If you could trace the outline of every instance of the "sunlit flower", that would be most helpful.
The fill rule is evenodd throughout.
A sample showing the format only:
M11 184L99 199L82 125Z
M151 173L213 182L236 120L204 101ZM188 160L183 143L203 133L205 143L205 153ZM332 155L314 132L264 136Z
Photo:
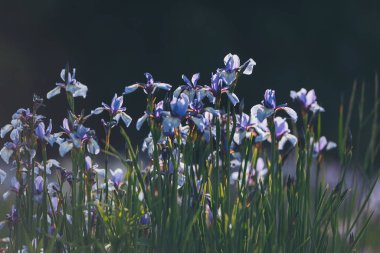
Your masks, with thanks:
M274 121L275 129L275 137L278 141L278 149L281 150L283 149L284 145L288 142L289 142L293 145L291 146L295 146L297 142L297 137L291 134L289 129L288 124L286 121L286 119L279 117L275 117Z
M44 141L45 141L51 145L52 146L56 141L58 136L53 134L51 134L52 128L52 123L51 118L48 126L45 130L45 124L42 122L38 123L37 127L35 129L35 134L39 140Z
M297 92L292 90L291 92L290 90L290 96L294 101L298 101L301 105L303 111L307 111L309 110L313 112L314 113L320 112L324 112L324 108L318 105L317 100L316 102L317 97L315 93L314 89L307 91L307 90L303 88Z
M145 73L145 78L146 76L147 81L145 84L141 83L138 83L128 86L125 87L124 94L128 94L133 92L138 88L142 88L146 94L154 94L154 93L157 88L160 89L168 91L170 90L172 86L170 84L159 82L155 82L151 74L149 73Z
M108 105L104 103L102 103L103 107L98 107L90 113L95 114L99 114L103 112L104 110L108 112L111 118L118 124L120 119L121 118L126 126L127 127L129 126L132 120L130 116L125 113L126 109L126 107L122 107L123 103L123 96L121 96L117 97L117 94L115 94L112 100L111 105Z
M331 141L327 141L326 137L325 136L321 136L319 140L313 144L313 156L316 157L322 152L325 150L327 151L337 147L336 143ZM313 139L310 141L313 142Z
M97 142L94 138L95 136L94 131L90 130L90 128L86 128L81 124L74 123L73 130L69 125L68 121L66 118L63 120L63 124L62 128L64 132L69 138L66 139L58 138L57 142L59 145L59 152L62 157L74 147L79 149L82 145L86 144L88 152L92 154L97 154L100 152L100 148Z
M241 74L249 75L251 74L256 63L253 59L250 59L241 65L240 64L240 59L235 53L234 55L230 53L225 56L224 60L225 68L223 69L218 69L224 81L228 86L232 84L236 79L238 74L243 73Z
M286 104L276 106L276 102L275 91L270 89L266 89L264 96L264 99L261 104L256 105L251 108L251 117L256 117L260 122L276 113L277 111L282 110L286 112L291 118L293 121L297 121L297 113L291 108L286 106Z
M86 95L88 90L87 86L81 83L75 79L76 70L74 67L72 75L70 72L66 73L66 69L62 69L60 76L64 83L56 83L57 87L47 93L47 98L49 99L61 93L61 89L65 89L67 93L68 92L71 93L73 97L77 97L82 96L80 97L86 98Z

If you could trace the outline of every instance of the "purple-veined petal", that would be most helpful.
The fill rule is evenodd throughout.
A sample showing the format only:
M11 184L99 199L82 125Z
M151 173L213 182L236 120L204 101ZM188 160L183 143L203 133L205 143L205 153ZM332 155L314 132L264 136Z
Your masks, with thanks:
M239 103L239 99L236 95L235 93L232 93L228 91L227 94L228 97L231 102L234 106L238 103Z
M129 126L132 121L132 118L130 116L123 112L120 113L121 118L126 126L126 127L130 127Z
M96 115L100 114L104 111L104 107L99 107L91 111L91 114Z
M241 67L240 65L239 71L243 71L242 73L246 75L251 75L253 71L253 67L257 64L256 63L253 59L250 58L249 60L245 62Z
M100 152L100 148L96 140L92 138L90 138L87 143L87 149L90 154L95 154L95 155L99 153Z
M62 87L58 86L56 87L47 93L47 99L49 99L59 94L60 94L61 90L61 88Z
M5 126L1 128L0 135L1 138L4 138L6 134L12 130L13 128L14 127L10 124L6 124Z
M129 86L127 86L125 87L123 95L124 94L129 94L135 91L136 89L140 87L140 84L137 83Z
M158 82L153 84L159 89L165 90L168 91L170 90L172 86L170 84Z
M59 152L61 157L65 156L66 153L70 151L73 147L73 144L67 141L60 143Z
M110 107L112 111L112 113L116 113L122 106L123 102L123 96L117 97L117 94L115 94L114 98L112 100Z
M145 122L148 117L148 116L149 115L145 114L137 120L136 127L137 130L140 130L143 123Z
M291 118L294 122L296 122L298 117L297 113L291 108L289 107L282 107L278 108L281 109L285 111Z

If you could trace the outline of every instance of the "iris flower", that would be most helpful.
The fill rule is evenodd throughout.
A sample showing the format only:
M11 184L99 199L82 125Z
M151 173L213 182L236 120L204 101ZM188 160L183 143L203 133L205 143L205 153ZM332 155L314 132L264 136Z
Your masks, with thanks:
M68 92L71 93L73 97L80 97L86 98L86 95L88 90L87 86L81 83L75 79L76 70L74 67L72 75L69 71L66 77L66 69L62 69L60 76L64 83L56 83L57 87L47 93L47 99L49 99L61 93L61 89L65 89L67 93Z
M325 136L321 136L319 140L313 144L313 157L317 157L319 154L325 150L327 151L337 147L336 143L331 141L327 141L326 137ZM311 141L313 141L312 139Z
M280 117L275 117L274 121L275 129L275 137L278 141L278 149L281 150L283 149L284 145L288 142L289 142L294 146L296 145L297 141L297 137L291 134L289 129L288 124L284 118Z
M128 94L133 92L138 88L142 88L146 94L154 94L154 93L157 88L160 89L168 91L170 90L172 86L170 84L159 82L155 82L151 74L149 73L145 73L145 78L146 76L147 81L144 85L144 83L138 83L128 86L126 86L123 94Z
M165 115L168 115L164 118L163 125L163 130L164 134L169 134L173 132L174 128L177 128L181 123L182 118L186 115L188 109L189 103L189 98L186 94L182 93L181 93L179 97L173 97L172 101L170 103L170 107L171 111Z
M320 112L324 112L325 111L323 107L319 106L316 100L317 98L314 89L307 91L306 89L302 88L297 92L295 91L290 91L290 96L294 101L298 101L301 105L303 111L307 111L309 110L313 112L314 113Z
M252 59L247 60L243 65L240 65L240 59L235 53L234 55L230 53L225 56L224 60L225 68L223 69L218 69L218 71L221 75L225 83L229 86L236 80L238 74L241 73L247 75L251 75L253 70L253 68L256 64L256 62Z
M270 89L266 89L264 96L264 99L261 104L256 105L251 108L251 117L255 117L261 122L266 118L267 118L274 114L278 111L280 110L284 110L291 118L294 122L296 122L298 117L296 112L285 104L276 106L276 102L275 91Z
M44 122L40 122L35 129L35 134L39 140L44 141L45 141L51 145L52 147L54 143L55 143L57 139L57 135L55 135L51 134L52 128L52 122L51 118L48 126L45 130L45 126Z
M72 130L70 127L67 119L66 118L63 120L63 124L62 128L64 132L61 134L66 134L69 138L65 139L61 138L58 138L57 143L60 145L59 150L60 155L63 156L68 152L74 147L79 148L86 144L88 152L92 154L97 154L100 152L100 148L98 144L94 138L94 132L80 124L74 123L74 127Z
M120 119L121 118L126 126L127 127L129 126L132 120L130 116L125 113L126 109L126 107L122 107L123 103L123 96L119 96L119 97L115 94L112 100L111 105L108 105L104 103L102 103L103 107L99 107L92 111L91 113L96 115L102 113L104 110L108 112L111 118L118 123Z

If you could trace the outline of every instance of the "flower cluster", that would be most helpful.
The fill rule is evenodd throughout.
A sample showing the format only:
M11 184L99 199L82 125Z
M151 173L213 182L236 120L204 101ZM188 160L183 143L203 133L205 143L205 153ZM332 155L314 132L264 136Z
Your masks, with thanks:
M55 88L47 93L48 100L64 91L69 105L69 110L60 127L54 131L52 121L37 113L43 101L35 98L32 109L20 109L13 115L10 123L1 128L0 135L4 139L9 133L9 139L0 151L1 158L15 170L16 174L10 181L9 190L2 195L5 200L13 193L18 200L1 225L7 224L12 231L25 220L31 221L28 225L37 227L30 238L41 240L44 247L48 245L47 238L53 236L59 241L56 246L62 251L75 251L79 249L61 250L71 245L60 245L71 239L59 240L66 236L81 238L87 243L106 228L101 222L112 222L117 218L126 216L134 221L124 224L137 224L144 229L160 219L154 211L168 207L167 216L177 212L177 205L190 212L201 213L207 229L212 229L214 224L225 218L220 213L221 209L229 207L231 203L224 203L237 188L238 195L251 197L257 191L268 194L269 176L278 171L271 168L282 163L286 156L297 144L298 138L292 133L298 118L297 113L285 103L277 103L275 90L266 89L261 103L252 106L249 113L245 113L243 104L234 92L239 78L243 75L251 75L256 64L251 58L240 65L240 58L232 53L224 57L224 67L216 69L208 81L201 81L199 72L190 78L182 74L183 83L172 91L172 85L154 80L151 74L145 72L146 82L125 86L121 96L116 93L109 104L103 103L86 115L84 109L78 116L75 111L75 99L79 97L86 98L88 87L77 81L75 68L70 74L68 67L62 70L60 75L63 82L57 83ZM141 88L147 96L147 105L141 117L136 120L136 129L147 134L140 151L132 148L124 127L128 128L133 120L127 113L124 97ZM301 103L303 113L310 111L314 113L325 111L317 104L314 90L302 89L298 92L291 91L291 98ZM100 119L105 132L104 150L99 141L95 131L86 126L87 119L104 113L108 114L108 120ZM126 141L126 152L122 154L111 146L111 132L117 125ZM336 147L335 143L327 141L324 136L317 141L311 140L313 157L321 156L323 151ZM49 159L47 149L57 148L61 157L70 156L72 164L65 168L55 159ZM118 157L126 169L110 166L109 157ZM0 183L4 183L7 173L0 169ZM95 162L99 154L103 154L101 167ZM170 192L170 198L162 195L164 191ZM222 201L217 195L224 190ZM231 230L232 224L225 225Z

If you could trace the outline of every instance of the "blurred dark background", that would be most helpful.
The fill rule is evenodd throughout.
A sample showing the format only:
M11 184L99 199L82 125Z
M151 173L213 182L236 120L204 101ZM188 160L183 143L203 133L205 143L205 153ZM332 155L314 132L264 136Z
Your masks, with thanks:
M342 94L348 97L354 79L373 83L374 72L380 68L380 7L379 3L365 4L360 1L309 1L305 3L298 1L231 1L223 3L219 1L152 1L49 1L0 1L0 125L6 124L17 108L30 106L33 92L43 96L54 87L61 70L68 61L71 67L77 67L77 79L89 87L88 98L82 103L89 112L103 101L109 103L115 92L120 95L126 85L145 81L144 72L151 72L156 80L170 83L175 87L182 84L181 74L190 75L200 71L202 84L209 83L211 71L223 66L223 57L229 52L238 54L243 61L252 57L257 63L252 76L241 77L237 91L239 97L244 97L247 112L251 106L260 102L266 88L276 89L278 102L290 102L289 89L298 90L302 87L316 89L320 104L326 108L324 124L329 124L328 134L334 136L337 128L337 117L339 101ZM124 98L128 113L136 120L144 112L145 96L141 90ZM42 112L55 119L55 131L65 114L65 100L60 96L46 103L49 108ZM135 137L134 126L130 130Z

